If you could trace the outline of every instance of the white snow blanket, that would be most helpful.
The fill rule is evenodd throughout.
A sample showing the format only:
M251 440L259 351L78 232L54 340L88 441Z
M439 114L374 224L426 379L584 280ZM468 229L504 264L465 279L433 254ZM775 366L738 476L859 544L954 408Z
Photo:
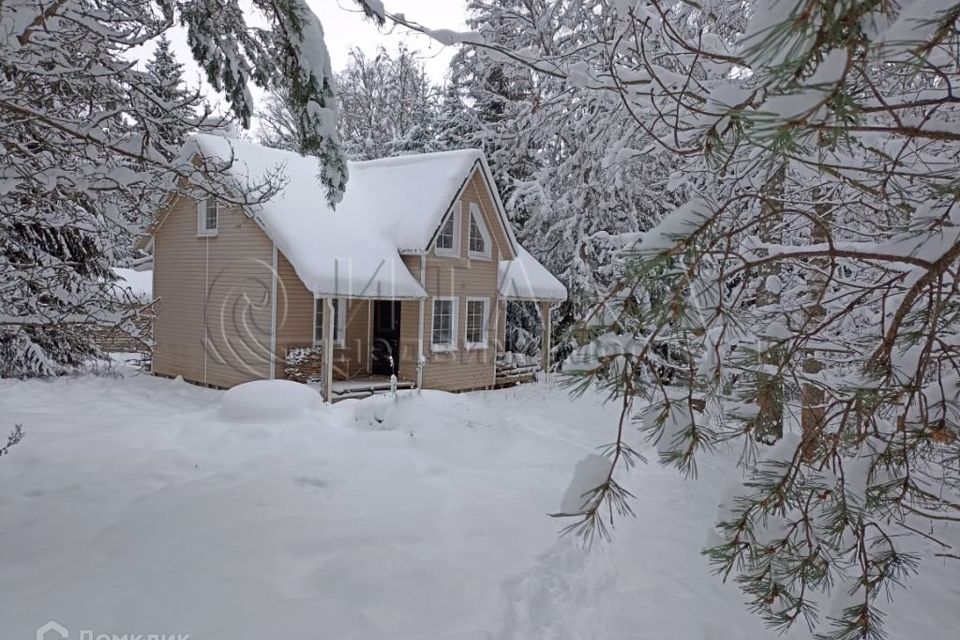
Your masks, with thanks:
M365 184L362 163L350 163L350 186L336 210L329 207L324 190L318 179L318 159L290 152L263 147L249 142L210 135L196 135L186 146L184 154L189 157L197 151L206 157L233 161L230 171L241 184L262 182L272 172L279 171L285 181L283 189L268 201L254 208L253 215L292 265L305 286L316 295L361 298L417 298L426 296L425 291L403 263L390 227L370 223L376 220L398 215L395 226L403 226L403 214L421 210L416 207L424 200L403 203L406 192L391 192L395 205L387 212L374 211L388 196L383 191L391 186L387 184ZM424 193L436 193L436 188L430 189L425 171L423 180L412 185ZM434 209L437 225L440 214Z
M452 395L439 392L402 393L395 404L382 398L300 407L293 416L226 418L222 407L235 405L229 394L129 372L126 378L78 377L47 381L0 380L0 436L19 422L27 435L0 464L0 638L33 639L38 628L52 619L68 630L71 640L83 634L190 634L190 640L227 640L333 638L340 640L603 640L651 638L766 640L779 637L746 610L736 586L722 584L700 554L727 488L739 476L730 468L739 451L700 460L700 481L686 481L673 471L650 463L621 478L633 493L637 518L617 519L612 541L586 552L557 531L571 521L552 518L579 461L613 438L618 410L591 393L572 401L564 391L540 383L502 391ZM928 558L887 610L891 639L954 640L960 619L956 568L951 561ZM255 387L248 400L277 403ZM809 639L800 625L785 638Z

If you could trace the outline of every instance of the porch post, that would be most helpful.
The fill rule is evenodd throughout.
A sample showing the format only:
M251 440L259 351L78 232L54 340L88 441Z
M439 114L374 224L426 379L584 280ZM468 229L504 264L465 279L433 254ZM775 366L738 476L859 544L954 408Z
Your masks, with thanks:
M416 377L416 383L418 391L423 388L424 369L426 362L424 352L424 327L426 298L420 298L418 302L418 341L417 354ZM419 281L422 287L426 290L426 254L421 252L419 262Z
M416 376L416 385L418 390L422 389L423 385L424 351L424 327L425 299L421 298L418 302L418 340L417 353Z
M325 400L331 403L333 398L332 392L333 372L333 351L334 337L333 333L334 325L334 307L332 298L327 297L323 299L323 312L322 316L323 324L322 330L323 340L323 385Z
M542 331L541 358L541 365L544 372L548 373L550 368L551 338L551 303L547 301L541 301Z

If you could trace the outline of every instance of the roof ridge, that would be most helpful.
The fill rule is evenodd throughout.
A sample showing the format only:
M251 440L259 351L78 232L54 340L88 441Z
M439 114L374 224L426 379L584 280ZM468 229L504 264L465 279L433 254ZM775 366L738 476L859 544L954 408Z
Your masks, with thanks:
M348 167L362 169L368 167L409 164L421 160L434 159L443 156L469 155L481 157L483 153L482 149L471 147L470 148L407 154L382 157L368 160L348 160ZM317 160L316 157L302 154L296 151L268 146L253 140L223 136L212 133L194 133L191 137L199 140L206 139L227 144L234 148L241 147L250 147L260 149L288 160L304 160L308 159Z
M374 166L387 166L392 165L409 164L421 160L434 159L441 156L472 155L479 157L482 155L482 150L475 148L468 148L466 149L461 149L390 156L368 160L360 161L350 161L350 166L358 168L364 168Z

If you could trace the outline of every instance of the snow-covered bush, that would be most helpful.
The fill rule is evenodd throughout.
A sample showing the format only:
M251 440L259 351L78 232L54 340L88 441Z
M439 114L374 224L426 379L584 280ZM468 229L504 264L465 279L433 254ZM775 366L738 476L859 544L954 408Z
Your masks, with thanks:
M220 414L223 418L233 421L248 421L264 423L272 423L297 418L320 407L323 403L322 396L313 388L307 385L286 380L258 380L235 386L224 393L220 408Z

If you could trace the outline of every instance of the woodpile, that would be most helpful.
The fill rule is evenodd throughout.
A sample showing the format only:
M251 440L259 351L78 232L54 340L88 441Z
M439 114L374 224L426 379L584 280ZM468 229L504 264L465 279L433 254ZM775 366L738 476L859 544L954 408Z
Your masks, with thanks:
M285 358L284 371L288 379L303 383L323 382L323 358L322 349L317 347L303 347L301 348L291 348L287 353Z
M538 359L523 354L506 352L498 355L496 364L495 385L498 387L535 381L537 373L540 369L540 364Z
M92 340L103 353L140 353L140 362L149 369L154 344L153 327L156 316L155 304L131 303L121 303L103 314L98 323L89 325L86 328Z

